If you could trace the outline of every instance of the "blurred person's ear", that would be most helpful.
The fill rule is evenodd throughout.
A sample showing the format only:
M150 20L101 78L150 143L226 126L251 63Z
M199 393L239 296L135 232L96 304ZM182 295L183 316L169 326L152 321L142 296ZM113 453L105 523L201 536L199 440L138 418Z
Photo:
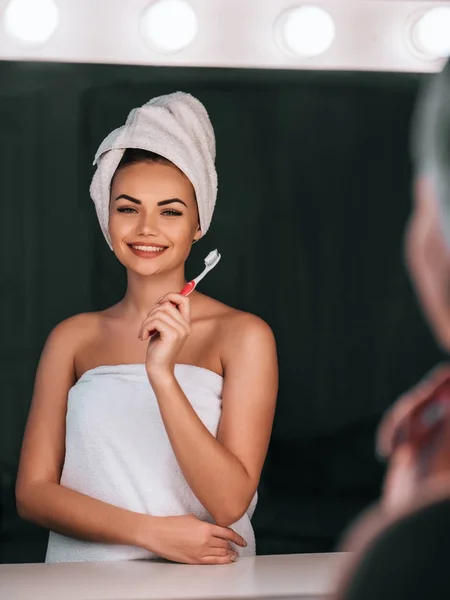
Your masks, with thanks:
M446 244L440 222L438 203L433 182L429 177L424 175L417 177L414 186L414 201L413 210L407 225L405 233L405 256L408 269L420 303L437 341L445 351L450 352L450 250Z

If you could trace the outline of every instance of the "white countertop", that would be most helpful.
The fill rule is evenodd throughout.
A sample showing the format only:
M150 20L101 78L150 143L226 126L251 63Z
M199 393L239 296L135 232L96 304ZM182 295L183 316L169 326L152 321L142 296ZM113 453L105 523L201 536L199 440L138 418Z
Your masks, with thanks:
M311 599L324 597L332 592L334 583L348 557L344 554L277 555L242 558L231 565L194 566L152 561L107 562L99 563L19 564L0 564L0 598L6 600L148 600L239 599L262 598L266 599L293 598Z

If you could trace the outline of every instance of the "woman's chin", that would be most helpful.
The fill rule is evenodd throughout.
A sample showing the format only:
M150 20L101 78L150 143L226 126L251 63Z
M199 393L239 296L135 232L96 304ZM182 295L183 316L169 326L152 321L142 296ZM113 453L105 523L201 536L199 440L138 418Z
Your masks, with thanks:
M165 268L160 266L154 265L149 265L131 264L128 261L127 264L123 263L127 270L127 271L135 274L142 277L149 277L154 276L160 274L166 270Z

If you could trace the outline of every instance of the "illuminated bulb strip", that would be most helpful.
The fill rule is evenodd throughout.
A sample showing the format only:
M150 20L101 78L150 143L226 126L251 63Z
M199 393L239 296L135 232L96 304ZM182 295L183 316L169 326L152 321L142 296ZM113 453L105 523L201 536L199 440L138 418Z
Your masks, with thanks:
M60 0L0 0L0 60L32 60L66 62L167 66L232 68L334 70L414 72L431 72L439 69L443 61L435 56L445 54L450 36L442 37L439 28L443 28L442 11L437 25L433 25L431 35L426 33L429 16L419 24L420 19L435 6L450 9L450 0L359 0Z

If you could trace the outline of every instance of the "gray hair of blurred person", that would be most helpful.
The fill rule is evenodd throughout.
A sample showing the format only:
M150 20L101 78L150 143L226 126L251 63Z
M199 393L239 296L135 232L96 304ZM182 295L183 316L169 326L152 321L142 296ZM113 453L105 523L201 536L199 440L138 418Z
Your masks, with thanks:
M444 69L437 75L432 76L430 83L424 87L415 111L412 132L412 154L416 175L428 178L431 183L439 207L440 221L446 244L450 253L450 58L446 63Z

